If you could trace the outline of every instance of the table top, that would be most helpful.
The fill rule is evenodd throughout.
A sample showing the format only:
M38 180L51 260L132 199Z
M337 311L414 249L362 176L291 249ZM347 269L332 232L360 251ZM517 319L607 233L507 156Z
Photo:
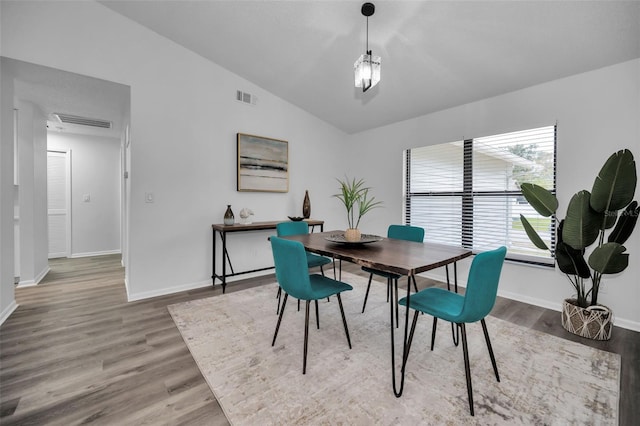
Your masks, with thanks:
M329 241L324 238L330 235L343 232L344 231L331 231L326 232L289 236L284 238L302 242L306 249L315 253L348 261L364 266L379 270L391 272L402 275L413 275L443 266L473 255L471 250L441 244L412 242L404 240L384 238L377 242L366 244L342 244Z
M288 219L282 219L284 220L273 221L253 222L249 224L237 223L232 225L218 224L213 224L212 227L215 230L221 232L235 232L257 230L276 229L276 225L279 223L288 221ZM303 220L311 226L320 225L324 224L324 220L306 219Z

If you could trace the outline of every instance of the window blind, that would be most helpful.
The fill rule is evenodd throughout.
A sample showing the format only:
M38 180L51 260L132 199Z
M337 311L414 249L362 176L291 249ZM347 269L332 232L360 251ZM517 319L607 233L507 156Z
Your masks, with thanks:
M556 171L556 125L411 149L405 152L405 223L426 228L425 240L469 248L477 252L495 248L501 245L508 246L508 258L537 263L554 264L550 253L536 248L529 240L520 221L520 214L524 214L536 228L541 236L553 247L555 240L555 218L544 218L538 215L522 196L519 185L525 182L537 183L555 193Z

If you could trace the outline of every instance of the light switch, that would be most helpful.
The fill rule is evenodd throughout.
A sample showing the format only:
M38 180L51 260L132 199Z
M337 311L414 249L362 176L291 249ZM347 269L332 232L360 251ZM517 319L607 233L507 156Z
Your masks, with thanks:
M154 194L151 192L146 192L145 195L145 202L148 203L153 203L154 201Z
M85 202L89 202L91 201L91 197L90 194L84 194L83 197L83 201Z

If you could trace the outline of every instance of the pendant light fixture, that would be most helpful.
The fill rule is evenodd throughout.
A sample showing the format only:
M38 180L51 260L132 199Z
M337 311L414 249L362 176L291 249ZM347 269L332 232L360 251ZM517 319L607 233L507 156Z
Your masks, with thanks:
M367 2L362 5L361 12L367 19L366 34L366 53L362 54L354 64L355 87L362 88L363 92L365 92L369 89L377 84L380 80L380 68L381 58L378 56L373 56L371 51L368 46L368 18L374 14L375 10L374 4Z

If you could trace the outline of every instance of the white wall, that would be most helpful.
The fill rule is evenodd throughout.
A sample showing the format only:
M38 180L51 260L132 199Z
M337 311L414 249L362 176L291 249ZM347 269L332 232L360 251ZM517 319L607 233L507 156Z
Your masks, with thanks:
M30 285L37 284L48 272L48 261L46 201L46 118L41 110L33 104L17 99L14 104L18 110L18 157L19 161L18 174L19 181L18 192L19 207L18 211L19 239L20 285Z
M14 2L2 1L1 52L3 56L126 84L131 87L130 224L127 283L130 300L209 284L211 273L211 223L221 223L226 205L231 203L237 214L242 207L251 207L255 213L254 221L280 219L300 212L305 189L309 190L312 203L312 217L326 220L328 227L337 226L336 201L330 198L335 186L334 177L344 173L335 157L345 144L345 134L224 69L93 2ZM290 151L290 192L285 194L265 193L240 193L235 190L236 156L235 135L238 131L288 140ZM267 240L268 232L233 236L228 242L235 268L269 266L272 260ZM257 95L259 100L257 106L249 106L235 101L236 88ZM155 203L145 203L145 192L154 192Z
M14 133L13 118L13 94L14 90L13 77L9 71L0 66L0 186L0 325L16 309L14 277L14 162L13 137Z
M120 140L115 138L54 132L48 131L48 150L67 150L71 152L71 215L72 219L71 236L71 257L76 257L114 253L120 253ZM84 195L89 195L89 202L84 201Z
M640 59L559 80L361 133L352 137L350 146L353 153L363 153L363 158L352 172L364 177L376 190L376 195L385 201L387 207L378 211L369 231L384 233L388 224L402 222L402 153L404 149L543 126L558 123L557 186L560 205L559 212L564 212L572 195L580 189L590 189L598 172L610 154L626 147L633 152L638 164L640 156ZM572 295L572 287L561 273L544 268L506 264L500 286L501 295L559 310L562 299ZM616 316L616 324L640 331L640 311L637 306L640 296L640 226L625 245L630 256L630 265L621 275L604 277L604 293L599 296L599 301L613 309Z

